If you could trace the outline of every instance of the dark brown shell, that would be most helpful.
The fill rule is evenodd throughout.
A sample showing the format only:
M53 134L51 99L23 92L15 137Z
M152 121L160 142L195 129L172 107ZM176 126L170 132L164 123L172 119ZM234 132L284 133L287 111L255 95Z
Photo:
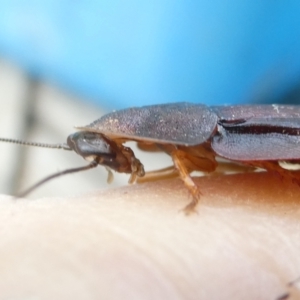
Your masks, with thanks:
M78 129L102 133L109 137L123 137L130 140L147 141L159 143L167 143L190 146L200 144L210 139L216 128L218 116L206 106L201 104L183 103L174 103L172 104L167 104L130 108L113 112L103 116L89 125Z
M246 106L220 106L211 108L217 114L219 119L218 134L215 135L212 141L212 147L218 155L233 160L241 161L296 160L300 160L300 106L284 105L250 105Z
M233 160L241 161L286 160L300 160L300 106L283 105L255 105L221 106L208 107L202 104L182 103L156 105L131 108L109 113L87 126L80 128L82 130L101 133L112 138L122 138L126 140L134 140L144 142L154 142L160 144L170 144L190 146L198 145L210 140L213 149L217 155Z

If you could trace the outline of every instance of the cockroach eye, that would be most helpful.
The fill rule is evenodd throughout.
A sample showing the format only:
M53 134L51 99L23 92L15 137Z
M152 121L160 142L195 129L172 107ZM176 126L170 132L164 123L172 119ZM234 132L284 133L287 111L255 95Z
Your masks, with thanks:
M112 159L116 157L116 154L111 147L108 141L102 135L98 133L88 132L77 132L68 136L67 141L68 146L78 154L84 158L92 156L96 157L98 156L105 157Z

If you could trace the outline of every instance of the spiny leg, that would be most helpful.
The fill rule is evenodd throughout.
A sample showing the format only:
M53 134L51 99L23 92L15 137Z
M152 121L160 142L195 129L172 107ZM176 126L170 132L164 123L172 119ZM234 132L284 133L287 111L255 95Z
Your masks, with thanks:
M129 182L129 184L135 183L138 177L143 177L145 174L144 167L140 160L135 157L134 153L129 147L121 146L122 152L122 153L126 158L128 161L130 165L131 171L131 175L128 182Z
M225 174L229 172L232 173L244 173L255 172L257 169L257 167L246 165L231 161L226 161L220 160L222 161L218 161L218 165L215 171L209 174L212 176L221 174Z
M114 176L110 168L106 167L105 167L108 173L107 179L107 183L110 184L113 182Z
M192 212L195 212L195 208L197 205L199 201L201 193L198 187L193 180L190 175L189 172L183 162L183 157L186 155L179 150L174 150L171 154L174 164L179 173L179 174L185 185L188 189L190 192L192 196L192 201L182 210L184 210L186 214L188 214Z
M145 176L137 178L136 182L139 183L143 183L157 181L162 180L171 179L179 177L179 173L177 169L176 170L174 166L170 166L170 167L163 168L158 170L146 172L145 175Z
M297 165L299 161L290 162L272 161L252 161L248 162L244 162L249 165L250 165L264 169L269 172L273 172L274 173L282 178L287 179L296 184L300 186L300 170L298 170ZM293 164L295 167L295 169L292 168Z

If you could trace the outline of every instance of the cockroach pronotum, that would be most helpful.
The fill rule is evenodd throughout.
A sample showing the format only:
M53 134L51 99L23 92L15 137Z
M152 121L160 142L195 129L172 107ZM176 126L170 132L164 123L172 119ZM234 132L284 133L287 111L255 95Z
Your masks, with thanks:
M79 131L69 136L66 144L53 145L27 142L1 138L0 141L16 143L41 147L60 148L67 150L72 150L90 162L87 166L66 170L52 175L39 182L19 196L24 196L50 179L63 175L93 168L99 165L105 166L109 171L113 170L117 172L131 174L129 181L131 183L177 176L181 178L193 197L192 201L185 207L185 212L194 211L199 199L200 191L189 174L194 171L212 172L216 170L218 163L216 157L224 158L234 163L240 163L247 166L263 168L268 171L273 171L298 183L300 182L300 172L298 172L300 160L300 106L284 105L255 105L217 106L209 107L203 104L183 103L165 104L130 108L113 112L103 116L89 125L77 128ZM172 157L173 163L172 167L145 174L143 165L135 156L132 150L122 144L129 141L136 141L141 149L148 151L164 151Z

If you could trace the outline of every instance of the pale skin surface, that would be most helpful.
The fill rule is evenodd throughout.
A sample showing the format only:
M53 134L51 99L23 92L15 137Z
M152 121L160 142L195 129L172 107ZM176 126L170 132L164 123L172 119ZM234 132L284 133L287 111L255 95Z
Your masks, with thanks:
M6 196L1 196L0 207L0 299L300 299L300 257L300 187L266 173L228 175L194 179L203 192L197 213L187 216L180 210L191 200L185 187L179 179L162 181L97 192L88 195L66 198L47 198L36 200L14 200Z

